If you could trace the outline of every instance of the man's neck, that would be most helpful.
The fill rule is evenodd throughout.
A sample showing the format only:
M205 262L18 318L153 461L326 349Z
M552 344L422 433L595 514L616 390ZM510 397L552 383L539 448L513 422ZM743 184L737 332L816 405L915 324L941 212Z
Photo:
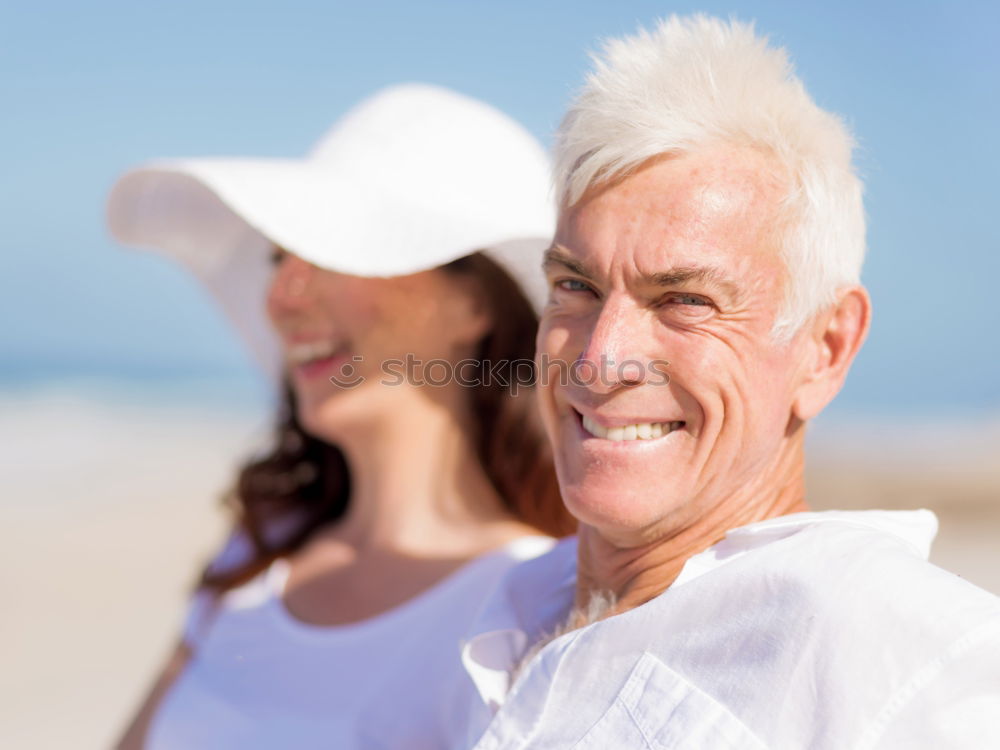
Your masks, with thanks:
M577 581L574 607L578 611L591 611L590 602L595 594L612 603L603 616L622 613L650 601L668 588L678 577L687 561L723 539L728 531L742 526L787 514L806 510L802 452L799 444L775 463L774 468L756 482L737 488L727 496L709 501L701 500L668 516L652 540L630 545L611 541L595 527L581 523L579 530Z

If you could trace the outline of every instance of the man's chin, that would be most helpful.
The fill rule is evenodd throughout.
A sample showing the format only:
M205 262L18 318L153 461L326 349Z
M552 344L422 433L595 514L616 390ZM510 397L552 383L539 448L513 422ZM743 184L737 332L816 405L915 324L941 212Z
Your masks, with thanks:
M593 529L603 538L619 546L628 547L638 546L653 540L657 530L662 528L668 511L662 496L653 496L647 488L630 490L626 487L596 489L592 486L563 488L563 498L567 509L580 523Z

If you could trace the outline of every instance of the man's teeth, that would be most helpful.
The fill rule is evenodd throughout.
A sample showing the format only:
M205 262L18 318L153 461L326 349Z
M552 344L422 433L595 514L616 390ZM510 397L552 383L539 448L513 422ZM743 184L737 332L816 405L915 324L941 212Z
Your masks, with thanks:
M583 427L592 435L599 438L614 441L648 440L658 438L682 427L684 423L683 421L643 423L606 428L598 424L587 416L582 416Z
M336 350L335 346L329 342L313 342L294 345L288 348L288 359L291 364L296 365L300 365L326 358L332 356Z

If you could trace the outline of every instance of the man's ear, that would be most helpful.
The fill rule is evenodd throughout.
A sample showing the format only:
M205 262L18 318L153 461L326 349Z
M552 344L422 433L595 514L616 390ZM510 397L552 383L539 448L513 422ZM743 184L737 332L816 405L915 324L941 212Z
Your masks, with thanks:
M870 323L871 305L867 292L861 285L840 290L835 305L818 315L807 332L809 353L805 359L805 366L802 379L797 388L792 407L793 416L805 422L819 414L840 390L852 363L867 335Z

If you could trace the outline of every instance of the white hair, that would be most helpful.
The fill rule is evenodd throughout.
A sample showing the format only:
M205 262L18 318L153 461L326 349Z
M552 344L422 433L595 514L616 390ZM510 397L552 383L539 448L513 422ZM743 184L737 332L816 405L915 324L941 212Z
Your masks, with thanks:
M604 43L603 54L593 56L594 67L558 129L555 151L555 185L564 208L577 204L587 189L624 176L648 160L660 154L684 154L712 144L746 145L772 154L791 179L784 205L786 221L781 250L788 275L785 303L774 324L777 337L789 338L814 312L834 302L838 288L858 283L865 252L865 227L861 184L850 163L854 141L845 124L836 116L817 107L795 74L784 50L755 35L753 25L700 16L662 20L655 29Z

